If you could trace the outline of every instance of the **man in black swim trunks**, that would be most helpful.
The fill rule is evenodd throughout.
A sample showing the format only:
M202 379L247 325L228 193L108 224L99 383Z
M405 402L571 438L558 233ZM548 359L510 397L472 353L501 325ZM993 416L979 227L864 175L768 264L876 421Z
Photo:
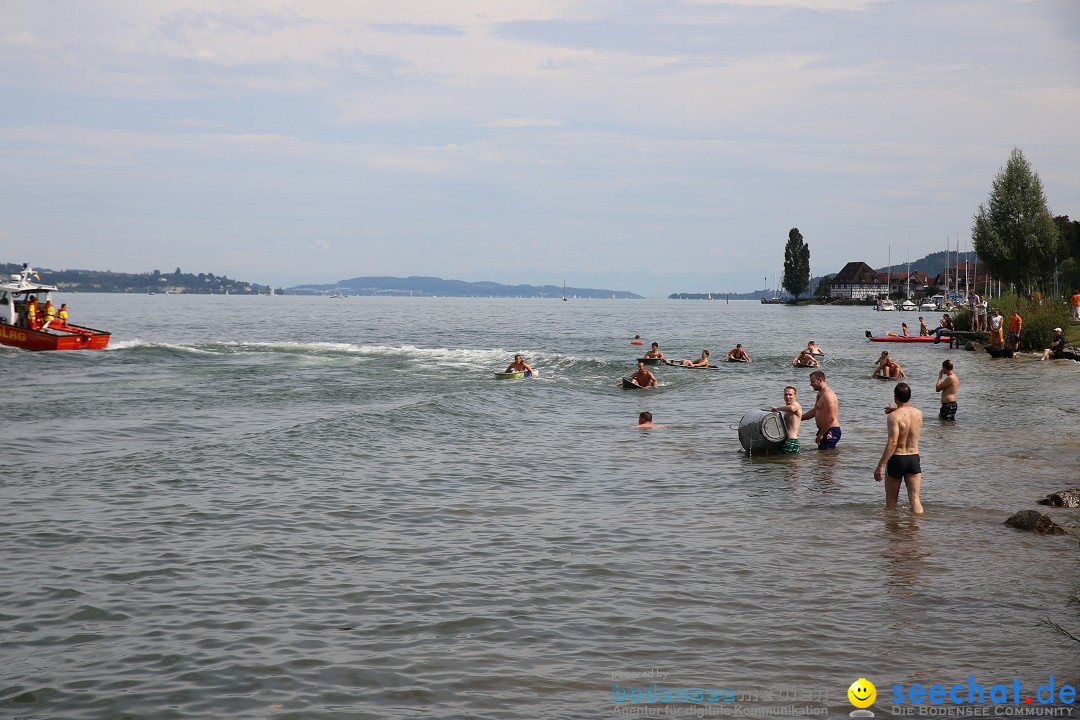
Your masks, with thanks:
M953 362L947 359L942 362L942 366L936 382L935 391L941 393L941 405L939 417L944 420L955 420L957 409L956 396L960 381L953 369Z
M901 482L907 484L907 492L913 514L923 514L923 508L919 497L922 473L918 445L923 419L922 412L910 405L911 389L906 383L900 382L894 389L895 406L891 404L884 409L887 416L888 438L884 451L874 473L875 481L882 482L884 470L887 509L896 509Z

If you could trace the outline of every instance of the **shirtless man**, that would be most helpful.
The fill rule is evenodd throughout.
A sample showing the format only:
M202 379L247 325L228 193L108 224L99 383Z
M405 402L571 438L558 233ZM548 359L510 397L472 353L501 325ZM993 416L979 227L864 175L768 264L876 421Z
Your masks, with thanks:
M732 349L725 358L726 361L751 362L751 359L743 348L741 344L737 344L736 348Z
M913 514L923 514L923 508L919 497L922 473L918 445L923 419L921 411L909 405L911 390L907 383L898 383L894 390L896 406L890 405L884 409L887 416L888 438L884 451L874 473L875 480L881 482L885 473L886 505L888 509L896 509L901 481L905 483Z
M784 390L785 406L774 406L770 408L772 412L781 412L784 416L786 431L786 438L779 452L783 454L796 454L800 452L800 446L798 437L802 418L802 408L796 399L797 392L795 387L787 386Z
M657 342L652 342L650 350L645 353L643 357L650 358L658 358L661 362L668 363L668 360L660 350Z
M953 370L953 362L947 359L942 362L942 367L936 381L935 391L941 393L941 406L939 414L940 419L947 420L955 420L955 415L957 410L956 395L960 382L958 377Z
M644 411L639 414L639 419L638 423L635 427L642 429L665 429L667 426L652 423L652 414L648 411Z
M819 369L810 374L809 379L811 386L818 394L813 408L808 412L802 415L801 420L816 419L817 431L815 438L819 450L826 450L835 448L841 437L841 430L838 423L838 400L834 391L826 384L825 373Z
M920 325L919 332L919 336L928 336L931 334L928 327L925 322L923 317L919 315L919 321Z
M649 352L645 353L644 357L659 357L661 363L666 363L667 359L662 352L660 352L660 342L653 342L650 348L649 347Z
M894 359L886 353L881 359L879 364L872 374L872 377L883 377L887 378L900 377L906 378L906 374Z
M637 371L628 378L633 383L643 388L657 387L658 383L657 379L645 366L639 359Z
M537 373L525 362L520 354L516 354L512 363L507 368L505 372L509 373L514 372L528 372L534 375Z
M702 354L698 360L683 359L681 362L681 366L694 367L708 367L709 363L709 350L702 350Z
M820 355L824 357L825 353L820 347L816 346L814 341L810 340L805 351L812 355Z
M799 367L818 367L818 362L811 354L808 349L803 349L792 361L792 366Z

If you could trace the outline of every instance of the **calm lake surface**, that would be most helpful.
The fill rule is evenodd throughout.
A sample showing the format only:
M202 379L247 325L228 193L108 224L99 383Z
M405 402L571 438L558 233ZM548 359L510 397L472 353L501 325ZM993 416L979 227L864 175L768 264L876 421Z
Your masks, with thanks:
M1031 536L1002 526L1004 519L1052 491L1078 485L1080 364L1023 356L1009 362L940 345L881 345L864 339L918 316L856 308L766 306L750 302L67 295L74 322L113 331L107 352L31 353L0 347L6 382L0 514L0 716L27 718L591 718L616 716L612 685L733 688L749 706L783 705L785 690L836 716L850 712L846 689L859 676L877 684L879 717L886 715L888 688L897 683L1021 682L1032 691L1053 675L1058 684L1080 680L1079 647L1040 624L1046 617L1080 633L1080 611L1067 605L1080 558L1075 538ZM826 350L826 377L839 396L843 438L836 452L813 451L813 421L804 425L799 457L746 457L736 429L744 412L782 402L783 386L792 383L805 407L814 402L806 371L789 363L810 338ZM895 385L867 377L883 346L899 358L926 419L922 441L925 516L884 510L884 488L871 477L885 441L885 407ZM636 333L678 359L709 349L716 360L741 341L755 361L704 372L658 367L659 390L627 392L614 387L641 351L628 343ZM937 420L936 372L951 357L962 380L956 424ZM517 351L542 372L539 380L495 381ZM645 431L632 427L643 409L669 428ZM1058 522L1070 522L1074 511L1050 510Z

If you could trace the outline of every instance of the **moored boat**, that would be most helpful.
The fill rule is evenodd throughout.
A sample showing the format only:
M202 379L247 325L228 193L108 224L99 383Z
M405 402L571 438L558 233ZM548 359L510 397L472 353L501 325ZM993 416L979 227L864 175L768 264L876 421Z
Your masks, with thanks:
M38 351L55 350L100 350L107 346L110 336L108 332L62 322L60 318L52 319L43 317L44 309L51 299L51 293L57 292L57 287L40 282L40 277L24 262L22 272L11 275L8 281L0 283L0 344ZM35 303L31 313L29 306L32 296Z
M919 310L926 311L936 311L940 304L944 302L944 295L934 295L923 299L919 306Z
M905 311L914 311L918 310L918 306L910 299L905 299L900 305L900 310Z

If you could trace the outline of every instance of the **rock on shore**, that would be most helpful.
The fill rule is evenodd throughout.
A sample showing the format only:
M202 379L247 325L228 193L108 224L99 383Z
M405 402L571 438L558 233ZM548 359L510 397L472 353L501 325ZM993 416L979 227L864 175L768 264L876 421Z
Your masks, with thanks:
M1024 510L1016 513L1007 519L1004 524L1017 529L1042 534L1062 535L1067 534L1066 529L1055 523L1049 516L1034 510Z
M1072 488L1052 493L1048 495L1044 498L1037 501L1037 504L1059 507L1072 508L1080 507L1080 488Z

